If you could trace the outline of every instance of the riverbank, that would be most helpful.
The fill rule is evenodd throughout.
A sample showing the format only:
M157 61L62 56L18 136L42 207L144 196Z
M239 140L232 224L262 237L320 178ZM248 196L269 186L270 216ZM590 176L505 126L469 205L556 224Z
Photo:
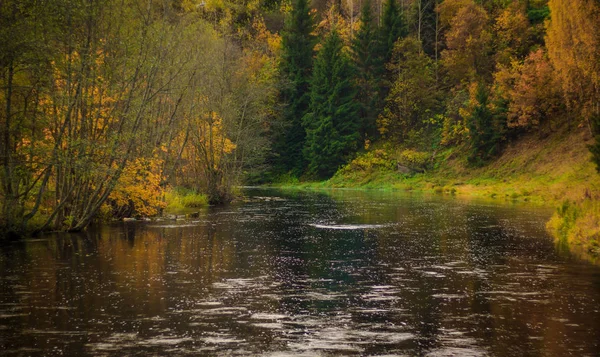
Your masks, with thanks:
M322 182L286 182L275 185L279 187L322 189L349 188L414 191L450 195L487 197L496 200L522 201L538 205L558 207L547 228L556 241L586 259L600 264L600 176L591 160L587 145L591 144L593 138L584 127L555 133L545 138L540 138L537 133L524 137L507 146L501 156L484 167L476 168L470 167L466 160L466 148L454 148L443 151L430 158L429 168L421 173L403 173L398 168L399 148L377 148L367 152L342 169L332 179Z

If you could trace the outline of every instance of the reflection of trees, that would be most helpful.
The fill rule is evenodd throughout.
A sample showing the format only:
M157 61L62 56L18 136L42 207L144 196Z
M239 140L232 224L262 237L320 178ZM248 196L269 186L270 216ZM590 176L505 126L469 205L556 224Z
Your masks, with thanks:
M175 229L153 228L132 224L124 227L110 227L106 226L90 229L89 233L53 235L48 240L24 242L0 260L0 272L2 276L15 275L19 278L2 293L2 301L15 302L23 307L21 322L23 329L58 330L84 330L87 323L100 323L108 328L116 321L114 317L119 315L119 320L144 316L154 316L162 314L173 301L190 298L204 293L209 284L227 271L231 271L234 263L234 246L230 237L221 235L217 228L211 225ZM127 323L122 328L132 325Z
M205 226L198 226L177 228L167 227L134 227L124 230L124 237L119 230L103 234L99 250L109 264L118 289L123 295L124 300L131 302L144 302L136 310L144 308L145 312L160 313L164 311L171 297L186 296L200 292L234 265L234 246L230 238L219 232L215 226L209 224Z

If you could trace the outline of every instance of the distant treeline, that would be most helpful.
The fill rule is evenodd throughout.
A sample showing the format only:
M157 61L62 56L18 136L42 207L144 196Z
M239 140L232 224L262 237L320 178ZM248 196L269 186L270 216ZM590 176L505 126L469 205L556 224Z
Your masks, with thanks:
M380 141L430 152L445 146L459 146L468 151L468 162L474 166L484 165L499 154L507 142L526 132L537 131L543 137L564 126L586 125L593 134L600 134L600 4L592 0L493 0L489 1L461 0L386 0L375 4L365 0L358 16L353 2L334 2L320 15L311 11L307 0L297 0L282 33L280 100L285 104L282 115L286 125L275 142L275 175L323 179L330 177L359 150ZM600 145L591 148L597 161L600 157Z

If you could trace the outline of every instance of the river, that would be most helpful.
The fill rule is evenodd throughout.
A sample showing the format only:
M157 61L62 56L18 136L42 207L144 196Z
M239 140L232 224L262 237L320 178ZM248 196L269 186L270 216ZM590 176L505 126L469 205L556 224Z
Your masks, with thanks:
M556 246L543 228L553 210L525 205L401 193L357 191L308 192L248 189L245 202L203 210L199 219L184 221L124 222L94 227L82 234L55 234L4 244L0 248L0 356L450 356L600 356L600 268L580 260Z

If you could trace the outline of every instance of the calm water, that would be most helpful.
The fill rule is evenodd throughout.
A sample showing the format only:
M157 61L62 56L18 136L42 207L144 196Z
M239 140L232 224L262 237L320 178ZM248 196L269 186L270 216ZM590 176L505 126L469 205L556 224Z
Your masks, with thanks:
M532 207L401 194L342 191L330 194L250 190L248 202L206 210L198 221L130 222L98 227L80 235L53 235L0 247L0 354L10 356L164 356L334 356L600 356L600 269L557 250L543 227L552 211Z

